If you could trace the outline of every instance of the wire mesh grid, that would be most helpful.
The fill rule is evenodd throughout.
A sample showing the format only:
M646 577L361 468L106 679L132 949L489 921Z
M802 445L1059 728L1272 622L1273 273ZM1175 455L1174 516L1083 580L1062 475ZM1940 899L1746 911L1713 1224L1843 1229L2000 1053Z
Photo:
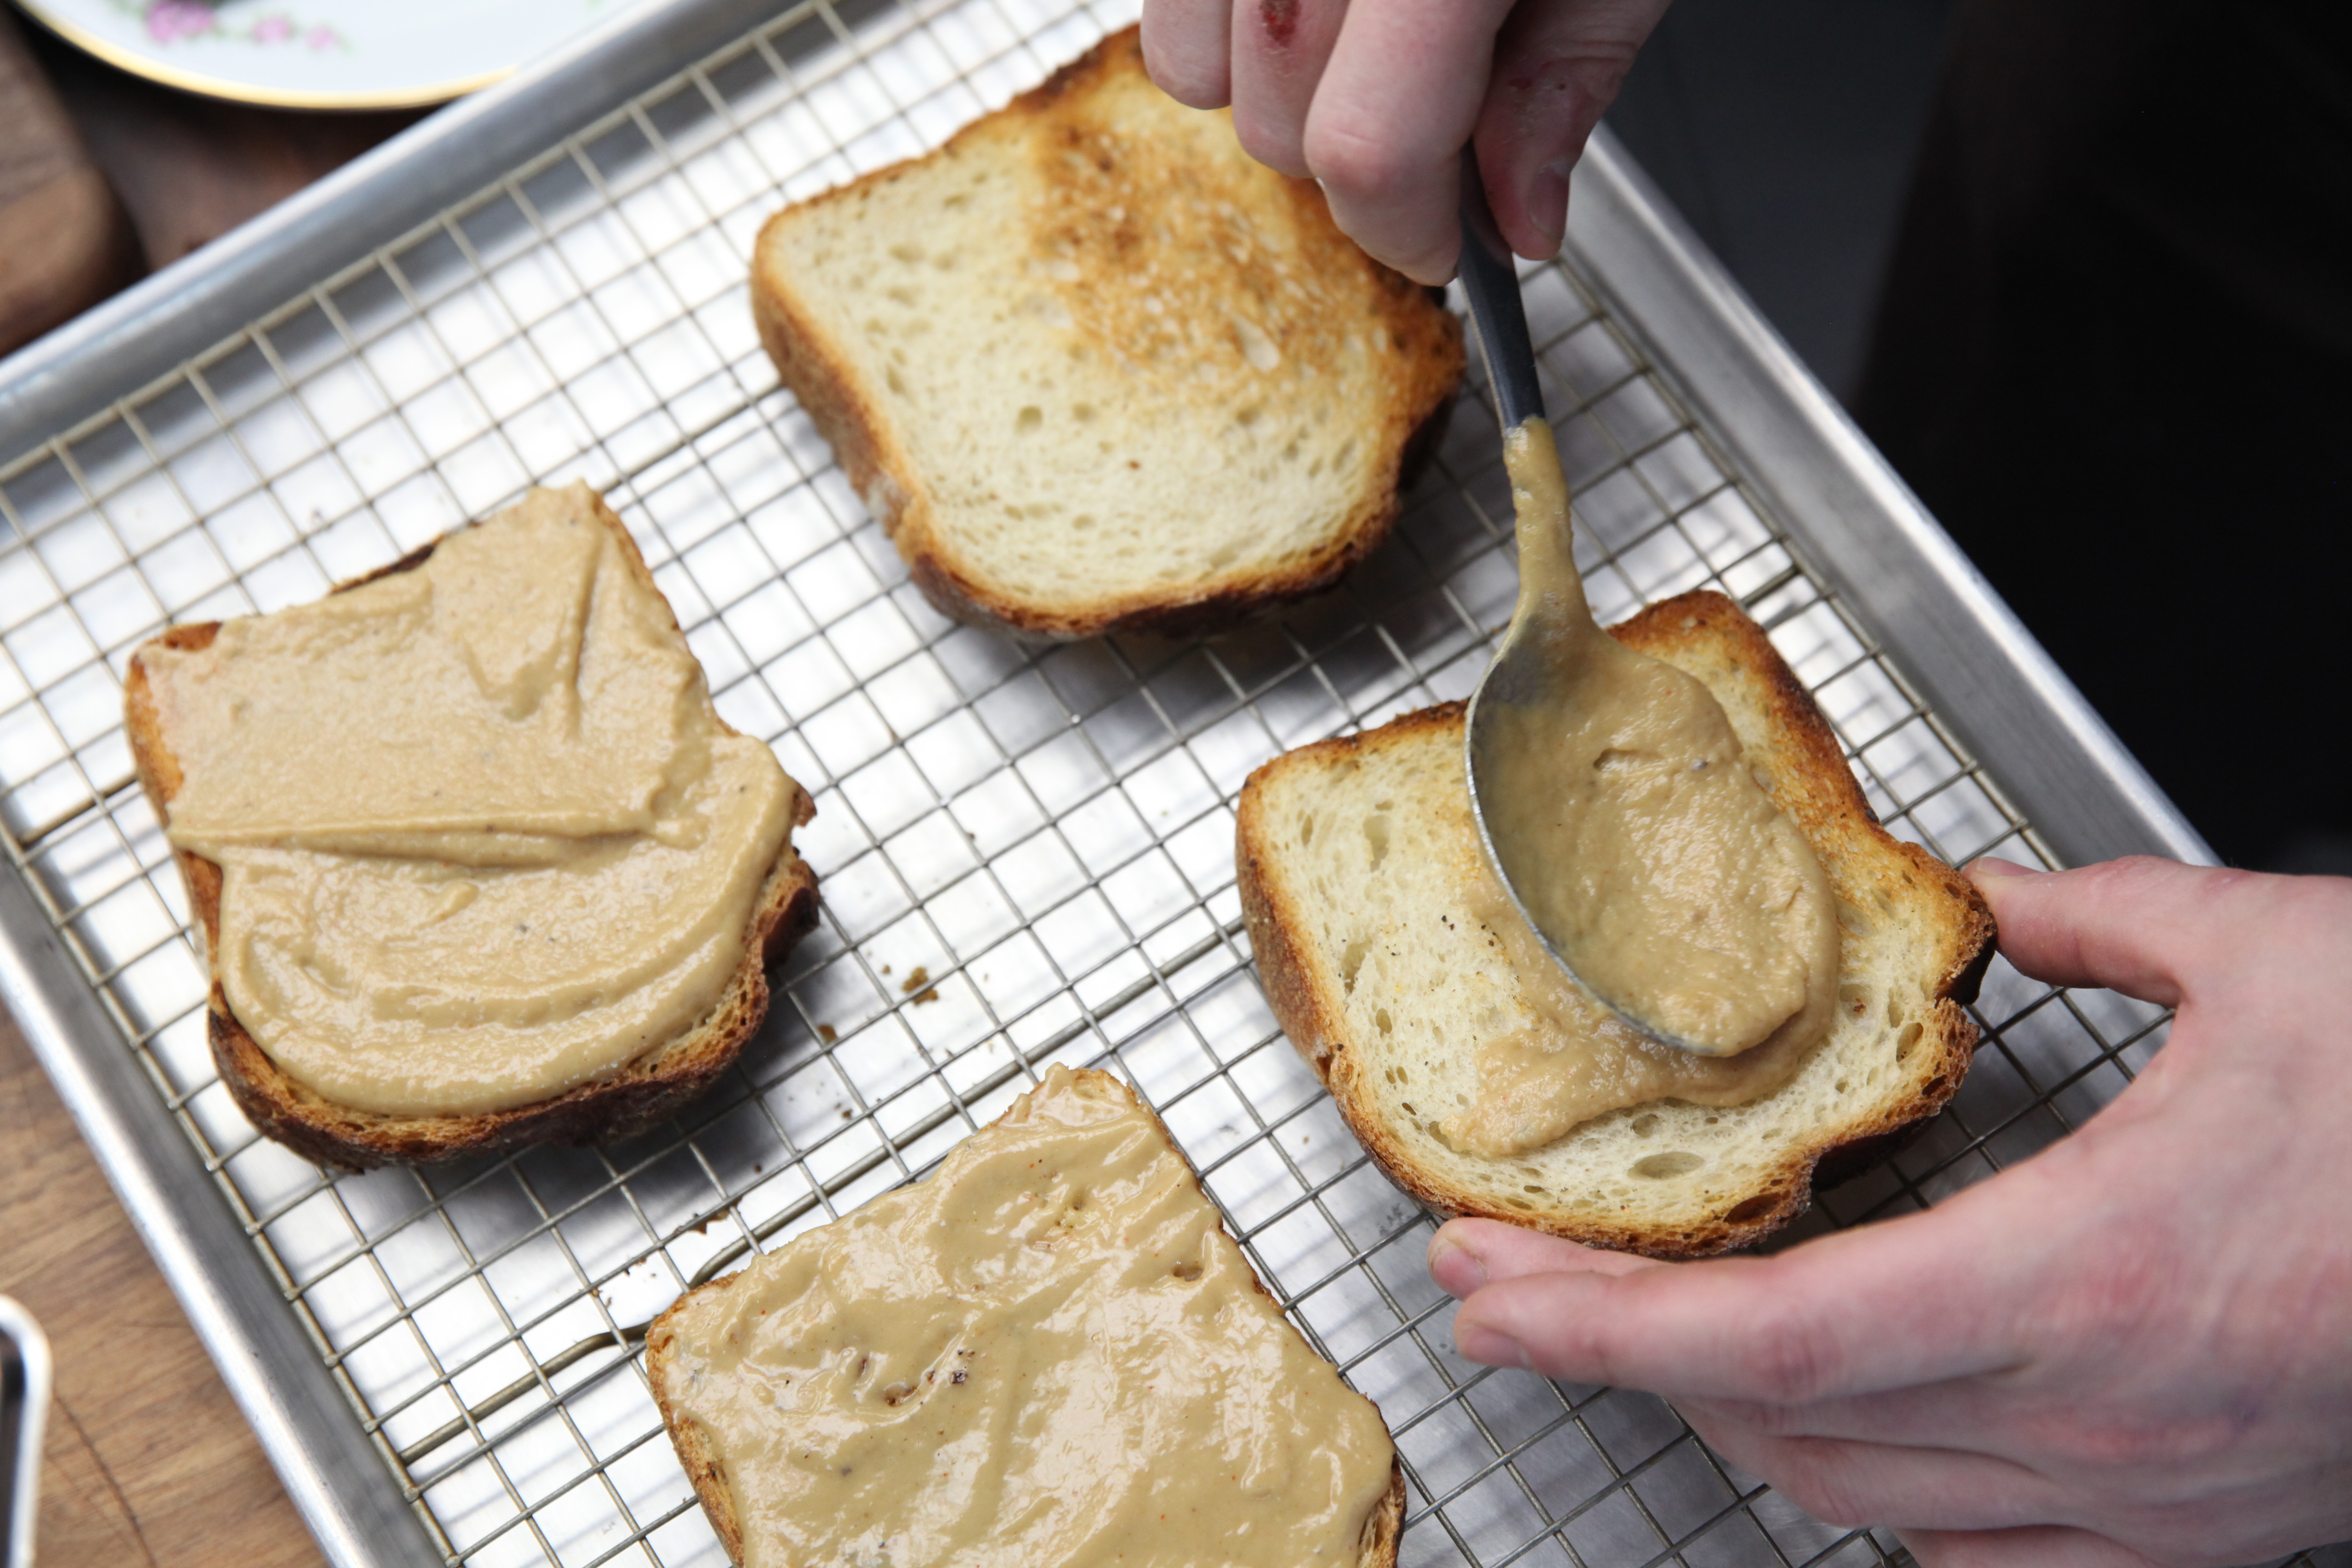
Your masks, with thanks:
M1111 1067L1160 1110L1286 1312L1390 1421L1408 1474L1407 1563L1800 1563L1884 1559L1892 1541L1826 1527L1708 1453L1658 1399L1483 1371L1453 1353L1450 1307L1420 1264L1433 1220L1373 1168L1274 1025L1250 967L1233 875L1233 803L1249 770L1285 749L1469 692L1514 595L1507 488L1485 410L1464 410L1389 543L1328 597L1218 638L1023 647L936 616L758 348L744 295L752 234L775 206L930 146L1130 16L1132 6L1031 0L815 4L778 17L0 475L0 818L10 851L245 1225L285 1296L448 1559L485 1564L724 1562L662 1433L636 1354L645 1321L683 1289L918 1174L1056 1061ZM799 844L823 879L824 921L782 972L770 1022L721 1087L670 1127L626 1143L353 1175L326 1172L253 1133L213 1074L202 1014L206 975L165 840L131 774L119 686L130 653L162 626L302 603L541 483L580 477L605 489L640 542L732 725L767 740L819 805ZM1888 826L1954 861L1989 850L2047 861L2031 829L1827 591L1570 257L1524 279L1596 607L1607 619L1688 587L1716 585L1748 606L1819 700ZM1904 1155L1824 1196L1797 1235L1924 1205L2044 1145L2115 1095L2162 1039L2164 1014L2107 993L2052 991L1997 963L1977 1007L1988 1041L1956 1101Z

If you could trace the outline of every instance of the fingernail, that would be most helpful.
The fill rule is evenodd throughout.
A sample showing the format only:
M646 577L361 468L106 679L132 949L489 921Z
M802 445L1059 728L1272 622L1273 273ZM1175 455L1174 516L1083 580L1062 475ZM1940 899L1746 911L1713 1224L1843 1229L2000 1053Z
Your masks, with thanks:
M1487 1283L1488 1272L1482 1260L1466 1247L1442 1233L1433 1239L1428 1255L1427 1265L1434 1281L1454 1298L1465 1298Z
M1454 1334L1457 1352L1466 1359L1485 1364L1532 1370L1532 1363L1523 1345L1508 1335L1482 1324L1456 1321Z
M1563 238L1568 193L1568 175L1570 165L1566 160L1557 160L1540 166L1532 178L1526 197L1525 207L1530 225L1547 240L1550 253L1556 254Z
M1971 861L1964 870L1970 878L2002 878L2042 875L2040 870L1999 857L1984 856Z

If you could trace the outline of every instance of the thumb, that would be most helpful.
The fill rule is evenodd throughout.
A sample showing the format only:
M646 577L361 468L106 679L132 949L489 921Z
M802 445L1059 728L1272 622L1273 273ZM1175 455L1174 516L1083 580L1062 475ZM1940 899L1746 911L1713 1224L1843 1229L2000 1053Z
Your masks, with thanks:
M2134 857L2059 872L2039 872L1994 858L1979 858L1966 872L1993 910L2001 953L2023 974L2055 984L2105 987L2164 1005L2177 1005L2191 974L2229 961L2228 952L2263 901L2255 884L2273 880L2242 872L2192 867L2148 857Z

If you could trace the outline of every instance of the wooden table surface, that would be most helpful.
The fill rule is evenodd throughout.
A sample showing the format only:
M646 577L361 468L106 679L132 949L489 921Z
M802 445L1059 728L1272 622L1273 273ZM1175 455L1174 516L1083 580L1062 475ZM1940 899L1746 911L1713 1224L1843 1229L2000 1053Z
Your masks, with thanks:
M148 1564L235 1568L316 1568L323 1560L162 1277L13 1022L0 1018L0 1283L40 1321L53 1344L57 1388L47 1433L37 1552L50 1568L130 1568ZM215 237L421 117L419 111L339 115L282 111L213 102L141 80L79 53L0 5L0 355Z

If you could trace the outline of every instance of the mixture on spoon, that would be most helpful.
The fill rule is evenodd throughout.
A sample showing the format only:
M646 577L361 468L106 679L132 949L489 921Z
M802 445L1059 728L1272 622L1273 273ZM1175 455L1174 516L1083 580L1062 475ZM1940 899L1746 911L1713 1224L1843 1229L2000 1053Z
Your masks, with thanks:
M1811 1040L1826 1026L1837 984L1838 934L1832 893L1818 860L1790 819L1758 786L1726 714L1699 680L1622 646L1593 622L1570 549L1567 490L1549 426L1532 420L1507 432L1505 453L1520 521L1522 604L1549 599L1548 613L1531 626L1557 705L1496 703L1481 763L1481 805L1494 840L1513 842L1538 874L1517 876L1514 886L1530 918L1586 984L1637 1024L1709 1057L1732 1057L1776 1038Z

